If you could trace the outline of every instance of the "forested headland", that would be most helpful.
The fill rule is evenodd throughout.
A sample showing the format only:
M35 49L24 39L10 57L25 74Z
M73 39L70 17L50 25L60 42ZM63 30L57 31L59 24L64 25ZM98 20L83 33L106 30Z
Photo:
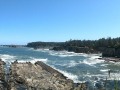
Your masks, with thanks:
M71 40L64 42L31 42L27 44L27 47L31 47L36 49L39 48L48 48L54 50L60 51L61 50L65 50L74 52L79 53L102 53L103 57L120 57L120 37L116 38L113 38L110 37L106 38L102 38L98 40Z

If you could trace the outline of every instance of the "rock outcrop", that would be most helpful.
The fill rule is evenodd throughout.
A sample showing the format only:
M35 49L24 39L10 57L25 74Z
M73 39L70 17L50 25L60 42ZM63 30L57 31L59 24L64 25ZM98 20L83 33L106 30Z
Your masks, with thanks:
M120 49L118 48L109 48L105 47L101 47L98 49L101 53L102 51L102 56L105 57L115 57L120 58Z
M34 64L30 63L31 62L23 63L18 63L16 62L12 63L10 70L9 83L9 90L27 90L25 89L30 90L86 90L86 88L85 84L74 84L72 80L68 79L62 74L56 70L50 67L42 62L39 61Z
M6 81L5 72L4 68L5 62L3 62L0 58L0 90L6 90L7 86Z
M70 52L81 53L99 53L99 51L97 51L88 47L78 47L74 46L70 46L68 47L54 47L50 50L60 51L65 50Z

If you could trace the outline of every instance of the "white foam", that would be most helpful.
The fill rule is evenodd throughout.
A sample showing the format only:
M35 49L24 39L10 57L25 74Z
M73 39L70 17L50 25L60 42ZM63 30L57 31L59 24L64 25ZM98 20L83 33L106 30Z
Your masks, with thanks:
M110 73L110 77L107 75L106 79L109 80L120 80L120 73Z
M97 60L93 59L95 60L86 59L84 60L82 60L84 61L79 63L82 63L92 66L99 63L103 63L105 61L99 60Z
M18 60L18 62L22 63L26 62L30 62L34 64L34 63L38 61L41 61L45 63L49 60L46 58L47 59L42 59L34 58L30 57L32 58L28 60Z
M83 62L82 63L90 65L94 65L100 63L104 63L104 60L100 60L97 58L101 58L100 55L102 54L90 54L89 56L88 54L88 59L83 60Z
M10 65L10 64L16 60L16 56L14 56L6 54L0 54L0 58L5 62ZM22 60L18 59L17 61L21 63L25 62L29 62L34 63L38 61L41 61L45 63L49 60L46 58L47 59L36 58L30 57L30 59Z
M53 56L66 57L79 56L85 56L86 58L87 54L79 53L70 52L66 51L52 51L48 53Z
M99 66L107 67L108 64L102 64Z
M78 80L78 76L71 73L66 72L68 71L62 71L64 70L57 69L53 66L50 66L61 73L69 79L73 80L75 83L79 83L81 81Z
M38 61L41 61L45 63L49 60L46 58L47 59L42 59L32 58L34 59L29 62L34 63Z
M62 73L67 77L70 79L71 79L75 82L78 82L78 76L67 72L66 71L58 70L58 71Z
M102 58L99 56L103 55L101 53L97 54L92 54L78 53L65 51L49 51L49 54L53 56L66 57L79 56L83 56L87 58L95 59Z
M72 62L71 60L69 64L66 65L69 67L73 67L79 64L79 63L76 62L72 60Z
M86 54L86 59L82 60L78 60L78 62L77 62L74 60L70 60L70 62L68 63L66 63L60 66L74 67L80 64L86 64L92 66L96 67L95 66L95 64L102 63L100 64L104 64L104 60L100 60L97 58L100 58L100 55L98 54L88 54L87 56ZM62 57L64 56L66 55L62 55ZM85 54L80 54L83 55ZM56 54L57 54L57 53L56 52ZM106 65L107 65L107 64L106 63Z
M89 74L83 75L86 77L99 77L97 78L102 77L106 78L108 76L105 74L95 74L97 75L93 74L95 75Z
M0 54L0 58L6 59L10 59L16 57L11 55L5 54Z
M43 50L49 51L49 49L45 49Z
M110 70L108 69L102 69L99 71L104 72L108 72Z
M10 63L15 60L15 56L6 54L0 54L0 58L5 62L9 62Z
M49 52L51 50L47 49L42 48L44 49L41 48L39 49L33 49L34 51L43 52Z
M16 62L23 63L28 62L24 60L19 60Z

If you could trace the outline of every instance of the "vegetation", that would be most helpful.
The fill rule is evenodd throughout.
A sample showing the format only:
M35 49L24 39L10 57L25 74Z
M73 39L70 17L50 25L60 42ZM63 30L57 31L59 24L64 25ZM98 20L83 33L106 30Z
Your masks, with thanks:
M103 54L103 56L112 57L120 57L120 37L118 38L113 38L109 37L107 38L102 38L98 40L71 40L64 42L32 42L27 44L27 47L40 48L47 48L45 47L52 48L54 50L63 50L72 51L78 53L95 53L102 52Z
M58 46L62 46L60 45L64 43L62 42L31 42L27 44L27 47L31 47L36 49L39 48L49 48Z

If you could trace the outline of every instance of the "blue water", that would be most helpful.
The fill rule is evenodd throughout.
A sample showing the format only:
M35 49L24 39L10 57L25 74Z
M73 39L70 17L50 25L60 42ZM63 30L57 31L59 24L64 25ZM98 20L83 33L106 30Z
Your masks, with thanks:
M108 62L103 61L105 60L100 60L96 59L101 57L98 57L102 54L83 54L70 52L64 51L55 51L44 49L35 50L30 48L14 48L4 47L0 47L0 58L7 63L7 66L9 69L11 62L15 62L13 61L18 60L20 62L24 62L29 61L33 63L37 61L41 61L52 67L56 69L75 82L86 82L93 87L98 83L101 85L105 82L103 82L106 78L110 80L114 80L117 76L117 80L119 79L120 75L119 70L120 72L120 63ZM114 72L111 72L111 77L108 76L108 70L110 69ZM101 81L100 83L98 82Z

